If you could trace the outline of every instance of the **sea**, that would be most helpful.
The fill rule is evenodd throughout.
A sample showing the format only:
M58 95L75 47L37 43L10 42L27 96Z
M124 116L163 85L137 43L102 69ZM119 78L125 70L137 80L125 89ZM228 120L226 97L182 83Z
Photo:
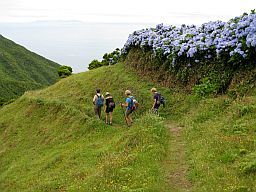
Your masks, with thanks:
M86 23L78 21L37 21L39 22L21 23L0 23L0 34L9 39L23 46L29 50L58 63L62 65L67 65L72 67L75 74L76 73L83 72L88 70L88 66L91 61L95 59L102 60L102 56L106 53L110 53L117 48L122 48L127 40L129 35L130 34L137 30L153 27L155 27L155 24L131 23Z

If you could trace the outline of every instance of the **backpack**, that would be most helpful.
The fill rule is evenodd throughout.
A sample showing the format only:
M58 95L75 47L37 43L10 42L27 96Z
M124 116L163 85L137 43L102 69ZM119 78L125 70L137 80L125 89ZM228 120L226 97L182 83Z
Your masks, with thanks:
M113 109L115 108L115 103L113 99L112 97L108 104L108 108Z
M164 108L165 106L166 101L165 98L159 93L158 92L158 97L157 104L160 105L162 104Z
M165 100L164 96L159 93L159 97L160 103L159 102L160 106L162 104L164 107L165 105Z
M102 107L103 105L103 98L100 94L100 96L97 95L96 106L98 107Z
M131 101L131 107L132 105L131 110L133 111L137 109L139 105L138 101L132 96L130 97Z

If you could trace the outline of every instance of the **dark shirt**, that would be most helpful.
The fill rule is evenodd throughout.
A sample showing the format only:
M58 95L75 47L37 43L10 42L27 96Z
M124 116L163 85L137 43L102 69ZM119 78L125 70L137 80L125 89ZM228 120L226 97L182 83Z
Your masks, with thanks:
M105 104L107 108L111 108L109 106L109 103L114 101L113 98L114 97L107 97L105 100Z
M159 108L160 104L160 94L156 93L154 95L154 102L155 100L154 108L157 109Z

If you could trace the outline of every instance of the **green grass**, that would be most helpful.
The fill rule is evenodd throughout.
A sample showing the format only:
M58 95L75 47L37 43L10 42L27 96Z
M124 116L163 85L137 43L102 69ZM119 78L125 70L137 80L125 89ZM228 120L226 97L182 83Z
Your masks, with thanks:
M19 45L7 39L0 35L0 90L1 88L0 97L0 102L7 101L11 99L16 98L22 95L26 91L41 88L52 84L56 82L58 78L57 69L59 65L30 51Z
M141 118L150 102L146 100L139 111L135 115L135 125L129 130L125 124L122 109L117 105L114 115L114 126L107 126L101 121L95 120L93 112L92 99L96 87L100 87L105 91L110 91L115 97L116 102L124 99L123 91L130 87L138 99L150 97L147 83L139 83L139 79L134 78L131 74L124 74L124 69L122 65L114 66L71 76L44 90L27 93L15 102L1 109L0 122L0 133L1 137L0 144L2 148L0 154L0 191L119 191L160 191L166 185L163 179L163 173L161 162L164 158L168 134L164 126L162 118L147 114ZM111 80L113 84L109 85ZM108 90L104 89L109 86Z
M224 95L213 98L200 98L180 92L161 87L157 87L167 100L167 107L160 110L160 117L147 113L151 106L152 98L150 90L155 85L139 77L120 63L114 66L105 67L72 76L62 80L52 86L42 90L28 92L16 101L0 109L0 191L130 191L160 191L174 191L167 178L170 171L175 169L169 161L172 154L167 154L184 145L185 153L184 161L188 167L186 178L192 185L187 191L256 191L255 187L256 121L256 94L236 100L230 98ZM140 109L133 115L135 119L134 125L130 129L125 125L122 108L117 106L114 112L113 126L106 126L103 121L97 121L94 116L92 100L96 88L101 88L103 92L108 91L112 93L116 102L125 101L124 91L129 88L140 103ZM177 138L171 134L166 126L167 121L183 128L179 140L185 144L178 147L174 146Z
M173 106L173 111L174 115L172 119L184 127L184 137L186 144L187 163L189 164L189 169L188 177L194 185L194 191L256 191L255 183L256 177L255 165L256 145L256 116L255 109L256 99L255 95L242 98L238 100L233 100L224 95L215 98L197 99L192 96L186 96L180 102L176 102Z

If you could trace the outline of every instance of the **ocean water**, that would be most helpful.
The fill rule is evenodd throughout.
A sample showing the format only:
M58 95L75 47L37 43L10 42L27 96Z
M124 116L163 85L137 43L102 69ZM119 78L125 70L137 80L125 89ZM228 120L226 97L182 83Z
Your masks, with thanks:
M5 23L0 24L0 34L36 53L45 57L62 65L70 65L75 73L86 71L89 64L93 59L97 59L101 61L103 54L111 52L116 48L122 48L128 37L133 31L145 28L154 27L156 26L153 24L117 24L85 23L74 21L55 21L48 22L21 23Z

